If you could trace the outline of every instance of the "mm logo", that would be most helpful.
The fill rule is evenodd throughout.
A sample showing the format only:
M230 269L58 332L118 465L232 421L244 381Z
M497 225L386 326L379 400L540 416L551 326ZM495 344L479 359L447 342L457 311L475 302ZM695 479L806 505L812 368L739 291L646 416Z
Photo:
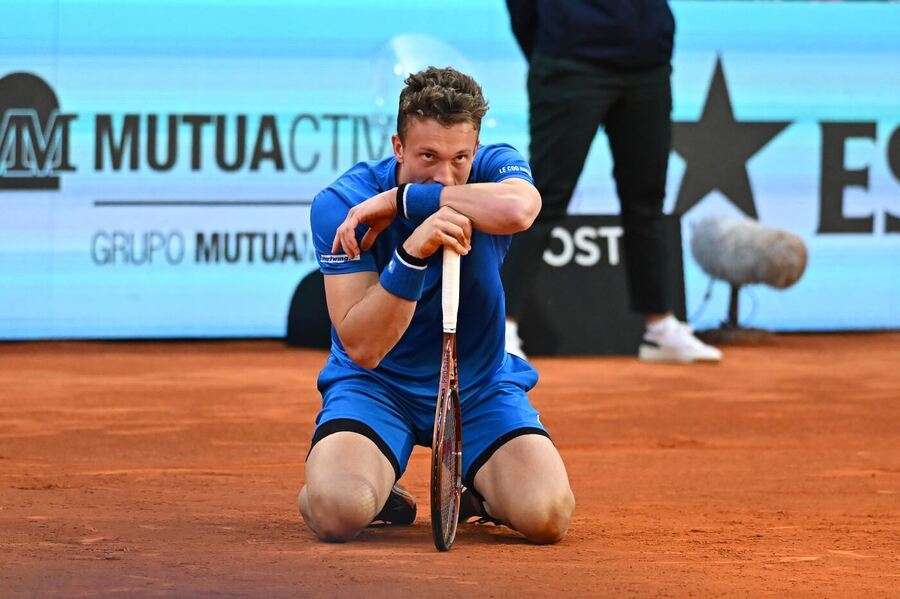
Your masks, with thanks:
M60 186L60 173L76 171L70 161L69 144L69 127L78 115L60 113L58 100L52 88L39 77L26 73L12 73L0 79L0 190L58 190Z

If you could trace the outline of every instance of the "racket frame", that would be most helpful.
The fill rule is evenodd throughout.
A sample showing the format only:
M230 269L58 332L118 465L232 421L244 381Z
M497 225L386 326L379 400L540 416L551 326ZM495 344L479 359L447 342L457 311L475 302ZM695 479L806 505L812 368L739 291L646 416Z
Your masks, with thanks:
M432 533L436 548L440 551L449 551L455 539L460 505L460 497L462 488L461 473L461 413L458 389L458 374L456 340L456 330L459 294L460 255L445 246L443 261L442 290L443 328L440 381L437 399L432 444L431 511ZM443 520L444 507L442 500L444 496L442 469L445 434L449 416L453 416L453 437L456 441L453 459L454 472L451 482L451 518L445 531Z

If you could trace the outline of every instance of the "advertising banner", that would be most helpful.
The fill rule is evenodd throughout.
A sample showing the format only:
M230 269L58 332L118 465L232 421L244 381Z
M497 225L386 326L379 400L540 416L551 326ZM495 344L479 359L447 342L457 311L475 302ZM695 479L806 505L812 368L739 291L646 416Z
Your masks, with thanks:
M0 339L283 336L294 289L316 266L309 228L309 210L314 195L357 161L388 157L403 77L429 65L452 65L477 77L491 105L480 136L483 143L506 142L528 155L526 64L511 35L504 1L461 0L451 4L371 0L227 2L210 1L35 1L0 3L6 26L0 40ZM750 287L742 319L749 325L784 330L900 328L900 14L895 5L876 3L675 2L677 29L673 74L675 126L665 209L681 216L687 315L700 326L715 326L727 311L728 285L716 283L707 301L708 278L690 256L691 228L706 215L748 216L799 235L809 247L809 265L801 281L786 291ZM605 137L599 133L569 209L573 215L616 214L618 207Z

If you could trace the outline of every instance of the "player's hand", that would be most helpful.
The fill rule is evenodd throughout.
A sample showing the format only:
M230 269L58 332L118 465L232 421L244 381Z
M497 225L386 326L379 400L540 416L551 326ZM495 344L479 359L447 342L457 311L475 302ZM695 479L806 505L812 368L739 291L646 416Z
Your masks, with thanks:
M340 247L350 259L356 258L360 253L370 249L378 235L390 225L396 215L396 188L381 193L351 208L342 224L337 228L331 251L336 254ZM362 224L367 224L369 228L358 244L356 237L356 228Z
M471 250L472 224L469 218L448 206L442 206L439 210L426 219L422 224L417 227L403 245L404 249L412 256L420 258L426 258L432 255L442 246L449 247L461 255L465 255Z

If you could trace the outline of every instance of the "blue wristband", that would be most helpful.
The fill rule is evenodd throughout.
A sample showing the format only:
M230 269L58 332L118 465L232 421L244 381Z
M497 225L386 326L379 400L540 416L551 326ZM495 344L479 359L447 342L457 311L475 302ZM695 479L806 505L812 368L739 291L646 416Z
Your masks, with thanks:
M401 184L397 190L397 200L398 214L410 220L422 221L435 212L440 208L440 196L444 186L438 182L429 184Z
M394 295L410 301L417 301L421 298L423 289L427 264L424 259L414 258L404 251L401 244L394 253L391 260L380 275L380 283L385 290Z

